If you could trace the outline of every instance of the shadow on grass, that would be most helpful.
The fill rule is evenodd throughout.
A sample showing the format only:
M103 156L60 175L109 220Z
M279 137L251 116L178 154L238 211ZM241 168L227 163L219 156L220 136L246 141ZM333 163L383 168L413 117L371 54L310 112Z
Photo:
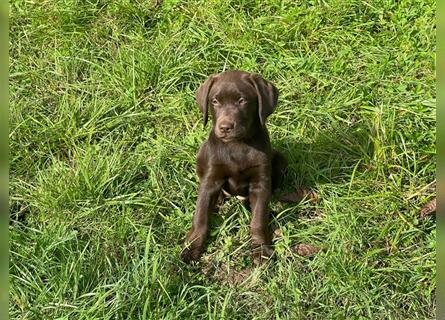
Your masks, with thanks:
M323 197L319 193L319 186L327 184L336 185L340 188L347 188L346 184L350 182L352 176L367 170L372 162L374 151L374 140L369 128L359 125L346 127L337 127L318 132L312 142L308 143L295 139L283 139L273 141L274 147L282 152L287 156L289 164L287 173L283 183L272 199L271 207L278 210L272 211L279 224L285 224L289 222L295 222L303 215L312 216L316 210L310 206L296 209L296 215L293 209L299 206L300 202L286 203L279 200L282 196L304 189L314 191L319 201L323 201ZM278 216L276 212L288 209L292 210L286 214Z
M299 140L287 138L272 142L275 148L281 151L287 156L289 164L288 171L284 182L281 188L284 191L290 191L294 188L300 187L315 188L321 184L332 184L343 183L350 180L354 170L363 170L365 164L370 162L374 153L374 147L372 135L368 128L361 126L353 126L344 128L333 128L329 130L319 132L313 142L309 143L302 142Z

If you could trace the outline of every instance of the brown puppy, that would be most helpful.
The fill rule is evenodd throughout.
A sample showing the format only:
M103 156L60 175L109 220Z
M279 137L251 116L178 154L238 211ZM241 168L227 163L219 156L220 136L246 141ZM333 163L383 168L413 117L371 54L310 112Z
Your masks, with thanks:
M252 218L250 226L254 259L255 264L261 263L262 258L271 256L273 252L271 241L269 201L272 191L282 179L287 163L286 157L271 148L269 136L265 124L266 119L276 108L278 97L278 91L274 85L263 79L258 75L240 71L227 71L210 77L197 89L196 100L204 116L205 125L210 111L213 125L209 137L200 148L198 155L197 171L200 181L199 193L191 230L187 235L186 246L181 255L183 261L188 262L199 259L207 236L209 215L214 209L221 192L225 191L233 195L248 197L248 203L252 211Z

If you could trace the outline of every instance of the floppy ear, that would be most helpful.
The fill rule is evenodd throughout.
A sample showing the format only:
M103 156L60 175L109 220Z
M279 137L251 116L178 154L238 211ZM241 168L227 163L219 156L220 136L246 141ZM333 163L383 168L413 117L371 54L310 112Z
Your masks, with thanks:
M267 117L275 110L278 100L279 93L277 88L271 83L263 79L260 75L256 74L251 74L250 78L255 88L257 94L258 100L258 110L260 122L263 127Z
M196 93L196 100L203 115L204 126L206 126L208 119L208 95L213 84L215 79L215 75L210 75L208 79L202 84L200 86L197 90Z

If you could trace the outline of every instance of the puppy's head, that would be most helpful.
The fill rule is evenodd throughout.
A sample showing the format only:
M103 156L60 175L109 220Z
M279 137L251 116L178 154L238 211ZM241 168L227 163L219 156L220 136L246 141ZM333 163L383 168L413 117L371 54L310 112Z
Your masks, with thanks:
M278 96L278 91L274 85L263 79L260 75L239 71L227 71L216 75L211 75L198 89L196 93L196 99L199 106L204 115L204 125L207 123L209 111L212 116L213 128L215 135L224 142L243 139L252 137L258 129L264 126L266 119L274 110L277 104Z

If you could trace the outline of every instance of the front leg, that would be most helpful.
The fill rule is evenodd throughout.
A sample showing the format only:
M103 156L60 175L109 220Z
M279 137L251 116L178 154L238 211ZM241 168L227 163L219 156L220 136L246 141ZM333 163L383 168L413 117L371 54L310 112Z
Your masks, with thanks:
M185 247L181 254L181 258L184 262L188 263L195 260L198 260L203 250L204 245L208 232L209 215L214 210L223 182L223 181L210 176L205 178L204 178L200 185L196 209L192 222L192 227L186 238Z
M271 175L266 172L257 176L257 178L251 181L249 187L249 199L252 210L252 217L250 227L252 240L253 258L253 263L257 265L261 264L265 258L269 258L273 253L270 226L269 227L270 219L269 201L271 193Z

